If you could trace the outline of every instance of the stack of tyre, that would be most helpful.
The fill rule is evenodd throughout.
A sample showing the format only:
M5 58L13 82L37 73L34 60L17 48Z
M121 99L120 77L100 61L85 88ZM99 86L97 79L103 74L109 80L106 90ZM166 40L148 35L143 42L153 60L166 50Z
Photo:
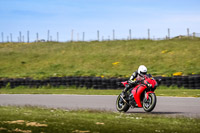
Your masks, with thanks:
M161 79L161 85L168 86L166 87L175 86L182 87L192 89L200 89L200 75L194 75L190 76L182 76L166 77L155 77L155 79Z
M188 78L188 84L190 89L200 89L200 76L192 76Z
M127 81L129 79L127 78L111 78L91 77L77 77L69 76L67 77L52 77L47 79L41 80L36 80L28 78L12 79L6 79L0 80L0 88L7 86L9 84L11 88L14 88L20 86L26 86L32 88L32 87L51 86L55 87L64 86L68 87L73 86L77 87L82 87L98 89L116 89L120 88L117 83L119 83L123 81ZM193 75L191 76L184 76L164 77L155 77L155 78L159 83L159 79L161 79L160 85L163 85L168 87L172 86L176 86L181 87L193 89L200 89L200 75Z
M182 76L182 84L184 88L195 89L200 89L200 75L193 75L191 76Z
M92 79L92 86L89 88L100 89L115 89L119 88L118 84L116 83L121 82L126 80L128 79L120 78L108 78L110 79L106 78L96 77L92 77L91 81Z
M9 80L7 79L2 79L4 80L0 80L0 88L5 87L9 82Z

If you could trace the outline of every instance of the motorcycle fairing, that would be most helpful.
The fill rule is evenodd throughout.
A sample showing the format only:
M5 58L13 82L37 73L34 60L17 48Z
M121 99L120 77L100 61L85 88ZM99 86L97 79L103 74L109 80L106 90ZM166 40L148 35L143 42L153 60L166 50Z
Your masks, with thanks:
M126 80L125 82L121 82L124 86L128 85L128 82Z
M145 85L141 84L139 85L137 85L132 91L132 93L134 97L136 104L137 102L138 107L142 107L142 105L140 99L142 93L147 87Z

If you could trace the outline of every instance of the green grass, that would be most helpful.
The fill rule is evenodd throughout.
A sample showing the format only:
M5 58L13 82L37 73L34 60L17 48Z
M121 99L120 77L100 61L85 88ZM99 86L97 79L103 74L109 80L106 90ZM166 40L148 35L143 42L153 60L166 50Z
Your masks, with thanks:
M189 133L187 132L196 133L200 133L200 119L198 118L165 117L158 114L151 114L143 113L145 114L125 113L116 113L100 111L90 110L69 111L65 110L57 109L48 109L33 107L6 107L0 106L0 115L1 113L0 122L0 132L15 132L19 131L24 132L43 133L41 132L50 133L95 133L146 133L146 132L151 133L163 132L166 133Z
M6 43L0 44L0 77L3 78L7 77L10 78L29 77L36 78L43 78L55 76L92 76L121 77L129 76L137 69L140 64L143 64L147 66L150 73L154 75L165 75L169 76L175 72L181 72L185 75L194 73L196 74L200 74L200 40L198 39L176 39L171 40L164 40L160 41L144 40L117 41L89 42L78 42L58 43L54 42L42 43L32 43L28 44L24 43ZM113 62L120 62L114 66Z
M12 89L8 87L9 88L1 88L0 90L0 94L69 94L88 95L118 95L120 94L122 90L120 89L115 90L111 89L105 90L99 90L93 89L79 88L69 87L71 88L61 87L57 88L53 87L54 88L49 87L33 88L28 88L22 86ZM167 96L186 97L200 97L200 90L196 89L196 90L180 88L176 87L172 87L168 88L164 86L161 86L157 88L155 92L157 96Z

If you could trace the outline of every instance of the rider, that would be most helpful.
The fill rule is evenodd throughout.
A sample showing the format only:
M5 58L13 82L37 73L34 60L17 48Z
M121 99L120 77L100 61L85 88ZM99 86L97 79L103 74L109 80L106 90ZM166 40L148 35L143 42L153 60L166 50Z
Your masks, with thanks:
M124 87L126 88L122 91L122 95L124 98L126 93L130 88L135 87L143 78L145 74L147 76L150 77L152 76L149 74L147 74L147 70L146 66L142 65L140 65L137 71L134 72L128 81L129 84ZM152 85L151 84L147 84L148 87L152 87Z

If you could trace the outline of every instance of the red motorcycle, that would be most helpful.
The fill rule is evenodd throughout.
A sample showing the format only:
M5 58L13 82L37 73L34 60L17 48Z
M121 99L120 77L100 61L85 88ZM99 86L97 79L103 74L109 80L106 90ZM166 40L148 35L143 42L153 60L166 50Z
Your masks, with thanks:
M135 108L142 108L147 112L151 112L154 108L156 105L156 100L157 102L156 96L154 92L156 88L157 84L156 80L154 78L147 76L144 75L143 77L138 80L137 78L136 80L137 84L131 89L125 93L125 96L122 96L122 92L117 98L116 103L116 107L119 112L127 112L130 107ZM124 81L126 82L121 82L121 86L122 84L125 88L125 86L128 85L128 81Z

